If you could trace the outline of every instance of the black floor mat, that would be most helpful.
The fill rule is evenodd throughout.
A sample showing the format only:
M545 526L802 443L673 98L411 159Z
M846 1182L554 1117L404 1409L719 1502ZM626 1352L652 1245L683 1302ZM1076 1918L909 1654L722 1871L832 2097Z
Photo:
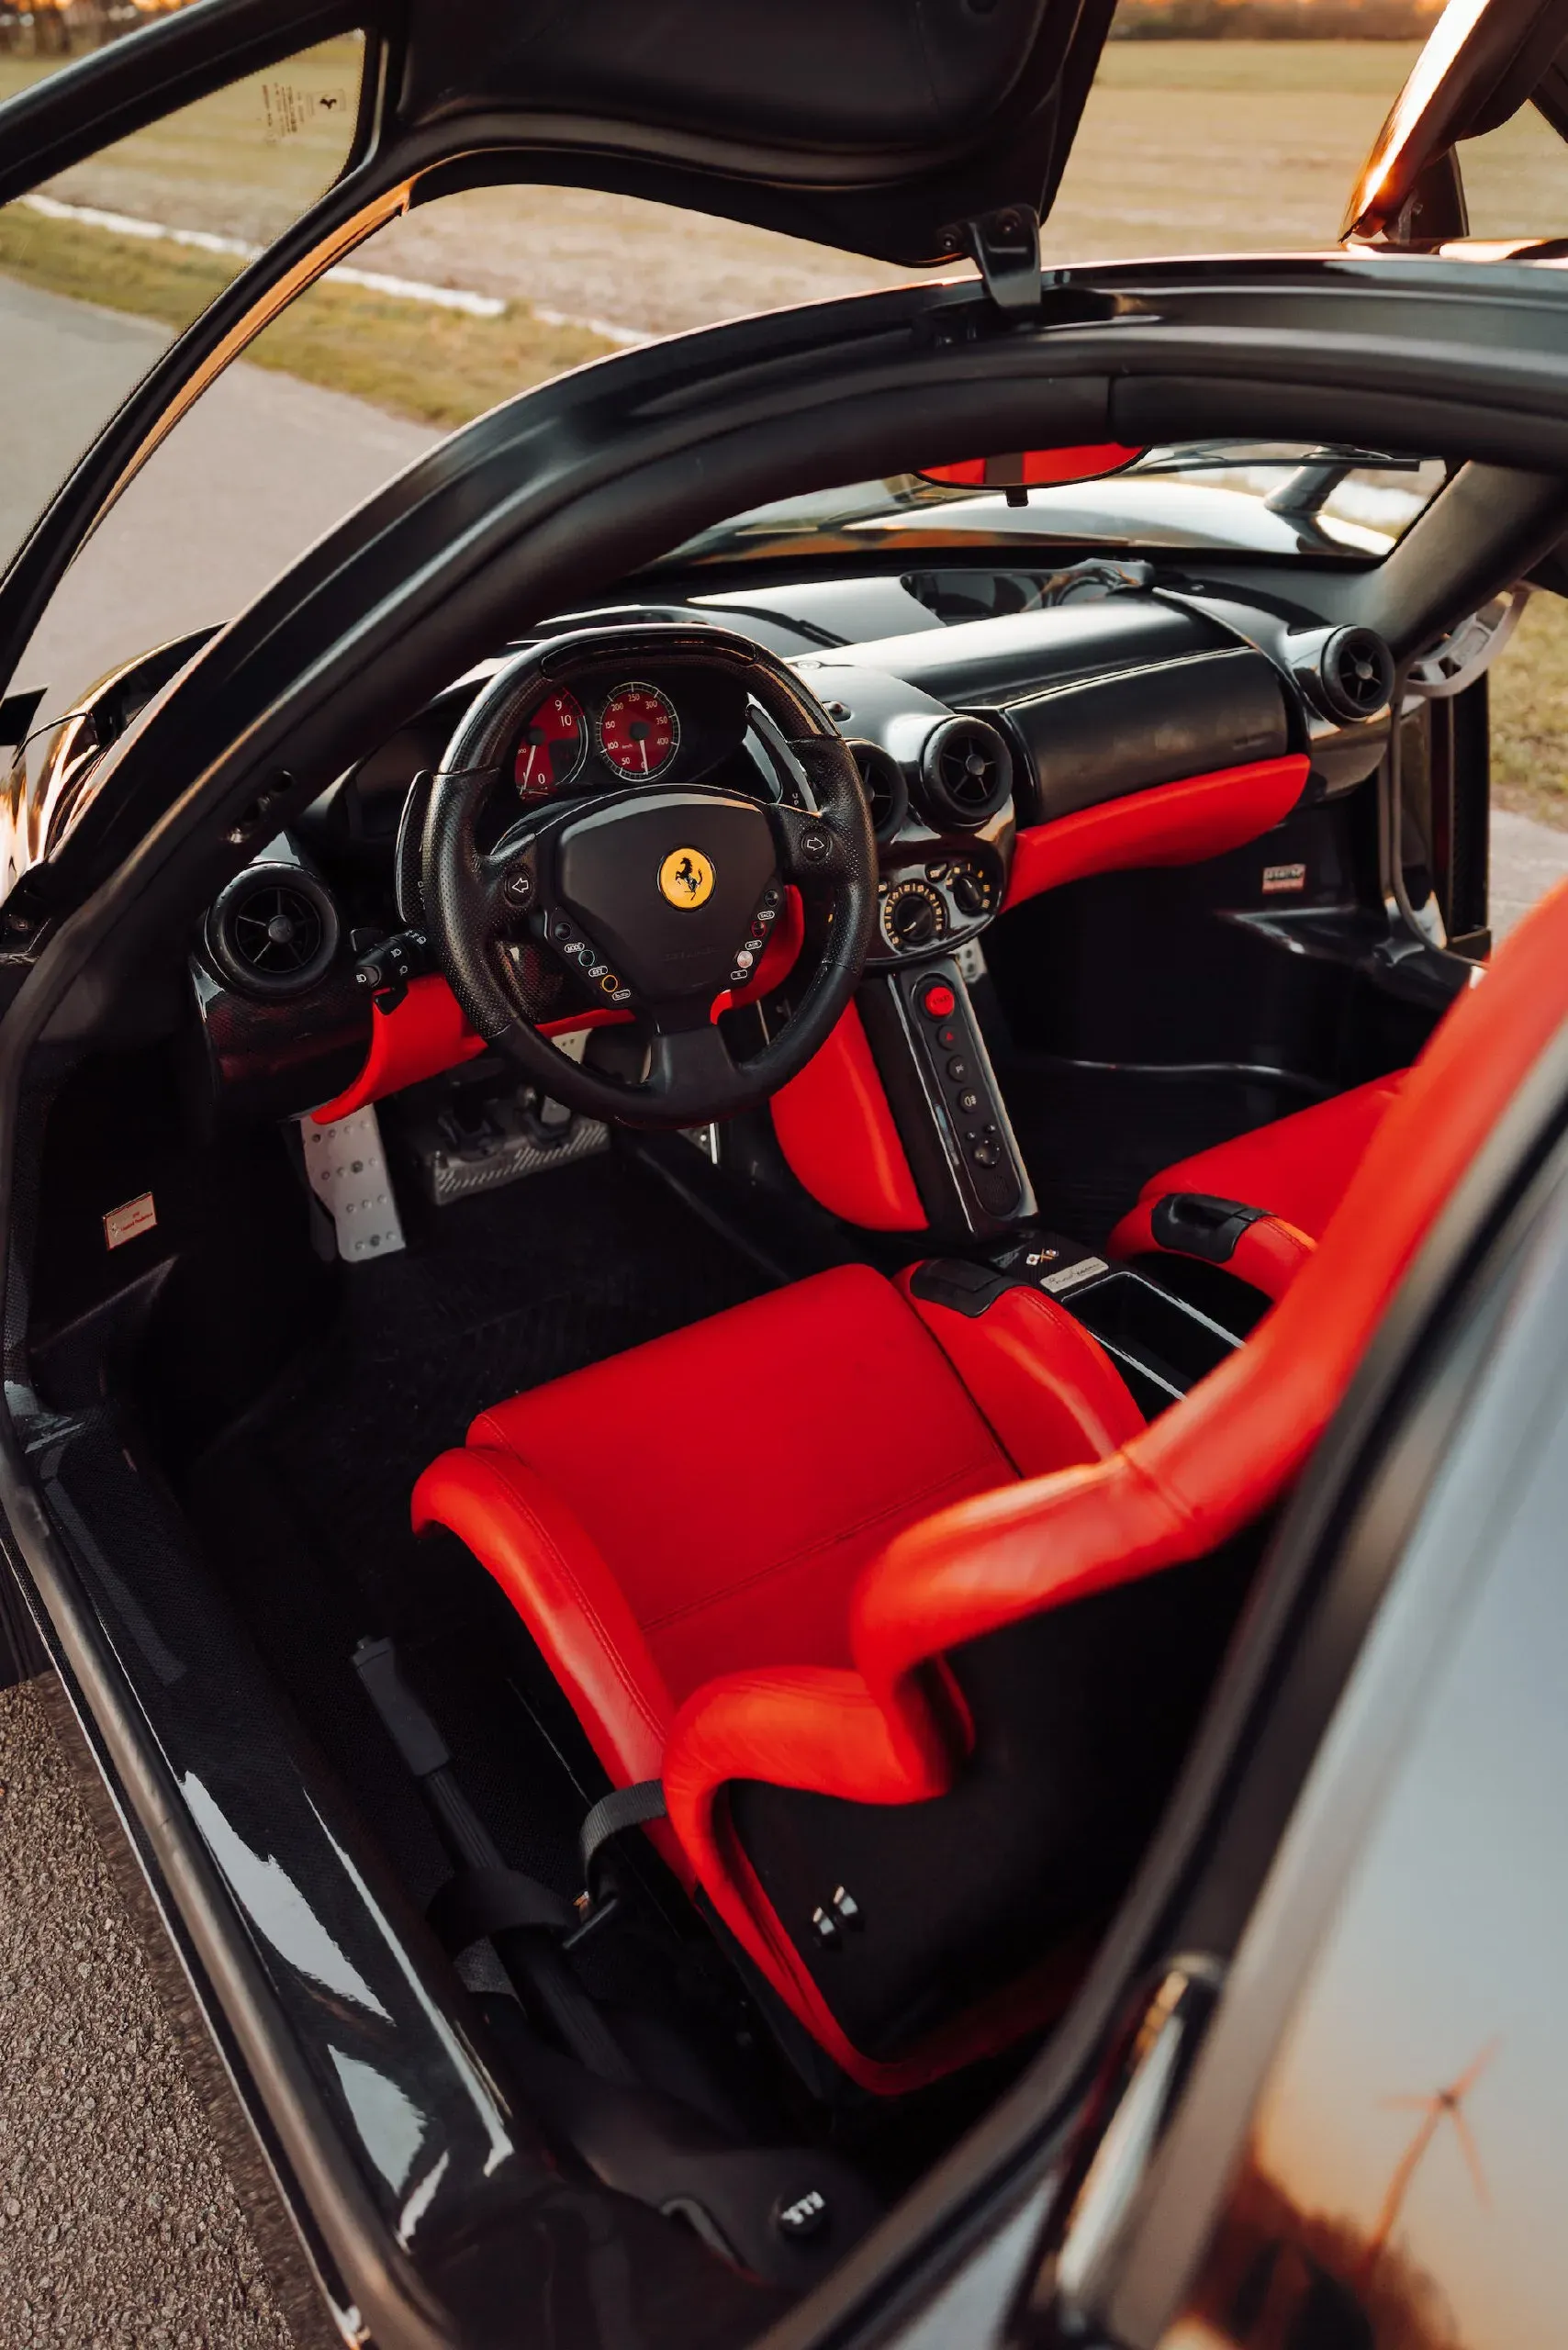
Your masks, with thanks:
M999 1082L1047 1226L1102 1246L1115 1223L1135 1203L1143 1183L1160 1168L1304 1106L1302 1094L1232 1074L1150 1073L1138 1070L1079 1069L1042 1056L1015 1052L997 1056Z
M756 1270L648 1171L613 1153L440 1211L430 1240L395 1259L345 1273L343 1311L327 1340L298 1363L265 1404L211 1449L190 1475L185 1498L216 1566L270 1663L421 1900L446 1872L412 1787L358 1685L349 1657L362 1634L394 1633L411 1677L437 1714L465 1779L511 1862L555 1882L571 1870L571 1841L581 1816L570 1722L552 1714L553 1693L507 1603L454 1543L417 1544L409 1528L409 1494L420 1472L487 1404L743 1301L766 1286Z

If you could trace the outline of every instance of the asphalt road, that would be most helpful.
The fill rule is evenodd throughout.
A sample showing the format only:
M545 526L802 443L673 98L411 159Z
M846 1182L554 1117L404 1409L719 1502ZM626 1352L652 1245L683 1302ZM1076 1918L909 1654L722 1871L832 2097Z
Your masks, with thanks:
M23 659L15 683L51 688L45 713L69 707L71 698L124 657L244 607L291 560L432 444L438 434L365 404L262 368L239 364L221 376L151 459L76 559ZM8 554L85 444L170 339L162 328L0 280L0 341L13 388L28 386L29 397L11 399L0 473L0 555Z
M289 2350L294 2339L272 2296L248 2222L152 1980L145 1948L121 1899L75 1783L54 1740L35 1686L0 1693L0 2343L18 2350Z

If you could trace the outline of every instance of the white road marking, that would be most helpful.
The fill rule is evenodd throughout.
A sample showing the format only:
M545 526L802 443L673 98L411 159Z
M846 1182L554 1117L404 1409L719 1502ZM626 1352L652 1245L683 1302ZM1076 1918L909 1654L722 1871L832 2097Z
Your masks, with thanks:
M264 249L257 243L212 232L178 227L97 207L66 203L40 193L26 195L20 201L44 218L150 241L167 241L191 249L250 261L258 258ZM467 289L442 285L340 263L325 273L326 278L386 296L454 310L479 319L492 319L503 316L510 306L503 299ZM641 331L530 304L531 313L543 324L581 329L621 347L644 344L655 339Z

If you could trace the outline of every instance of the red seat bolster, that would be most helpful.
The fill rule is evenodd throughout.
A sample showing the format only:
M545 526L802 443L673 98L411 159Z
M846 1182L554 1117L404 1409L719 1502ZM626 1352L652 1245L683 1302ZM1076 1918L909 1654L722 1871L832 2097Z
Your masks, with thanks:
M1265 1216L1243 1228L1231 1254L1219 1268L1276 1301L1282 1296L1311 1256L1316 1245L1311 1237L1277 1216ZM1117 1259L1135 1259L1145 1254L1170 1256L1173 1252L1155 1238L1151 1225L1154 1211L1164 1192L1144 1199L1117 1224L1109 1242L1109 1253Z
M697 1692L682 1708L671 1735L664 1782L669 1820L716 1909L742 1946L831 2058L862 2086L884 2095L912 2090L1010 2043L1061 2009L1076 1981L1084 1953L1056 1951L1018 1984L958 2018L908 2058L889 2063L868 2058L846 2040L730 1828L722 1794L727 1782L750 1777L865 1803L901 1804L942 1795L952 1782L952 1762L936 1740L919 1758L897 1751L888 1737L888 1717L856 1673L807 1668L734 1675Z
M1022 1477L1036 1476L1075 1462L1105 1458L1132 1438L1144 1424L1143 1416L1109 1354L1097 1339L1054 1300L1023 1284L1008 1289L975 1316L914 1294L907 1271L898 1285L937 1341Z
M420 1477L411 1502L414 1530L419 1535L440 1524L458 1537L498 1582L543 1651L614 1785L628 1785L657 1775L675 1706L618 1582L577 1518L547 1481L509 1450L471 1446L441 1455Z
M1151 1202L1168 1194L1190 1192L1233 1200L1266 1210L1316 1240L1321 1237L1361 1162L1411 1074L1403 1070L1372 1080L1171 1164L1143 1185L1139 1200Z

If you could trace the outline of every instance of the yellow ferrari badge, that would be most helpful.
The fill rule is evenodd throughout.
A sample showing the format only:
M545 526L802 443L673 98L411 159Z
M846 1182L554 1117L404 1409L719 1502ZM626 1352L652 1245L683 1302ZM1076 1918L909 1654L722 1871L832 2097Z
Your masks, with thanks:
M695 909L704 904L711 894L714 884L714 870L711 860L700 850L693 847L682 847L671 852L663 861L659 869L658 885L662 894L670 904L684 909Z

